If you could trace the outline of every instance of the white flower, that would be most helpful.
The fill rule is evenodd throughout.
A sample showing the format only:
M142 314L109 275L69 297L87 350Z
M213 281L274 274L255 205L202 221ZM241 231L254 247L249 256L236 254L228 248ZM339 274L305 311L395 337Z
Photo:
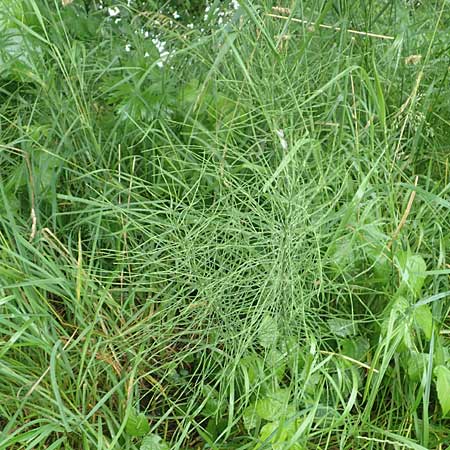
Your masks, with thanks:
M118 7L114 7L112 8L108 8L108 12L110 16L110 17L114 17L120 14L120 9Z
M185 26L189 29L193 29L194 28L194 24L192 23L188 24Z
M231 4L235 10L239 9L239 2L236 0L231 0Z
M173 17L176 19L179 19L181 17L179 13L176 11L173 13Z
M164 61L165 63L170 55L170 52L166 50L166 42L161 41L157 38L153 38L152 41L159 53L160 58L158 62L157 63L158 67L163 67Z
M131 46L128 42L125 46L125 50L126 52L130 52L131 50Z

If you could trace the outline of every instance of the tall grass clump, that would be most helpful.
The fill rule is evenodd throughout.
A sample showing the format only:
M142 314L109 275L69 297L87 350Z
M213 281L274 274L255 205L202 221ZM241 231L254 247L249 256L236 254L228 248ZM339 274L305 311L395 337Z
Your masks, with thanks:
M450 10L447 2L307 0L289 2L253 1L208 2L0 0L0 449L277 449L310 449L447 448L450 409L449 276L450 215L448 142L450 125L448 39Z

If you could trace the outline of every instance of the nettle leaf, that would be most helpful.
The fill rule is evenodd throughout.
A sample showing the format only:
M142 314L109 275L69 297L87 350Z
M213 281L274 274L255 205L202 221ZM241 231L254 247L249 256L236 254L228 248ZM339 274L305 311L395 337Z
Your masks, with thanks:
M420 353L412 350L409 354L407 365L407 370L408 376L412 381L421 382L423 374L427 366L428 362L429 355L425 353Z
M418 297L426 277L425 273L427 269L424 259L419 254L412 254L409 252L400 252L395 259L398 265L400 276L400 290L408 290L414 294L414 296Z
M353 336L356 332L355 325L353 321L348 319L338 318L334 318L327 321L329 327L331 332L332 332L337 336L342 337Z
M354 250L354 239L349 236L343 236L336 242L334 254L332 256L333 259L332 262L335 270L339 272L345 272L354 268L356 259L357 259Z
M433 326L433 317L430 308L426 305L421 305L414 310L414 319L419 328L423 331L427 340L430 340L432 336Z
M36 181L40 186L43 191L47 190L50 186L54 185L57 177L57 173L61 165L61 159L55 155L50 152L48 152L41 150L37 150L39 151L34 152L33 159L35 161L34 174Z
M281 348L284 353L287 353L287 364L290 371L295 372L300 372L304 366L305 362L305 358L303 352L303 350L300 346L297 339L293 336L288 336L281 344Z
M434 359L434 363L436 367L440 365L445 365L447 361L450 361L450 353L449 349L445 344L445 340L443 336L438 336L435 340Z
M264 365L263 360L259 357L255 355L249 355L242 358L239 363L239 366L242 371L244 376L248 381L250 385L254 385L264 378Z
M315 398L315 394L317 393L319 383L322 381L322 377L320 373L316 372L315 372L310 375L306 376L304 383L303 390L304 388L304 392L311 400L311 398Z
M446 367L441 365L441 366L436 367L435 371L436 381L436 388L438 397L442 410L443 416L446 416L450 411L450 370Z
M205 397L206 401L205 405L202 411L202 415L206 417L210 417L216 414L221 409L221 404L219 400L219 394L217 390L212 387L208 385L203 385L202 390L203 396Z
M295 421L291 421L289 424L282 421L273 421L264 425L261 429L259 437L260 441L263 446L256 446L257 449L269 448L273 450L282 450L286 448L286 444L294 435L299 424ZM305 448L298 443L290 443L289 449L294 450L302 450ZM270 448L263 444L271 443Z
M381 325L381 335L384 337L402 334L402 339L398 351L404 351L413 349L413 340L411 327L412 323L412 315L410 312L410 304L406 298L402 296L396 296L389 304L385 310L384 315L385 317Z
M342 340L341 344L342 346L342 353L347 356L354 359L359 361L363 360L369 350L370 346L369 340L364 337L358 336L354 338L349 338Z
M289 390L285 389L279 389L261 399L256 402L256 414L263 419L270 421L277 420L285 414L287 410L290 394Z
M274 348L267 353L266 360L266 364L269 369L274 372L277 379L281 381L284 375L286 368L286 360L284 356L281 352Z
M386 336L389 330L393 331L392 330L399 319L404 320L406 317L408 309L410 305L408 301L405 297L401 296L395 296L390 302L383 313L384 319L381 325L381 331L383 336Z
M247 431L251 431L253 429L257 427L259 420L259 416L257 415L255 402L253 403L244 410L243 415L242 417L244 426Z
M129 416L125 426L125 431L131 436L139 437L144 436L150 431L150 426L146 417L144 413L137 414L133 409Z
M169 450L169 446L161 437L156 434L150 434L146 436L145 436L142 441L141 443L140 450Z
M268 348L276 345L278 338L278 325L276 319L267 313L264 317L260 325L259 330L258 337L260 345L265 348Z
M385 253L385 246L374 245L369 247L366 251L367 256L369 260L373 266L373 270L377 281L382 282L389 282L392 274L392 263L388 256Z
M271 443L278 442L283 442L286 437L286 433L281 429L280 431L280 423L277 421L273 422L266 423L261 429L260 434L260 441L267 441Z

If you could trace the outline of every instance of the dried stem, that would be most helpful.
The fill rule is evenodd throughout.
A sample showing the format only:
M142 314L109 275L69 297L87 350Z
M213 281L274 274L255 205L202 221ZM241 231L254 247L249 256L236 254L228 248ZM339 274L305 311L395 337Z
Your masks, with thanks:
M314 22L309 21L286 16L277 14L273 14L267 13L266 15L270 17L279 19L288 20L293 21L291 22L300 23L312 27L318 26L319 28L328 29L335 31L342 31L343 29L339 27L323 24L318 24ZM394 40L393 36L386 35L369 32L362 31L351 29L345 29L345 31L351 34L359 35L374 38L389 40ZM291 14L287 8L281 8L274 7L273 10L278 11Z
M410 213L412 205L414 201L416 194L416 190L413 190L410 195L408 203L400 222L395 231L390 242L387 244L387 248L389 251L393 243L397 238L400 232L405 224L408 217ZM417 187L418 181L418 176L416 176L415 179L414 186Z

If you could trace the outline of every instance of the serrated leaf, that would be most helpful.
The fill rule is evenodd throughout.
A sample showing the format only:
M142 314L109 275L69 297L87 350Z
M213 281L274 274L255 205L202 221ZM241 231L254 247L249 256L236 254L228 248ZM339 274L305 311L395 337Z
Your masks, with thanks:
M381 335L384 337L401 334L402 339L398 348L398 351L405 351L414 349L412 332L411 328L412 316L410 313L410 304L408 300L401 296L396 296L386 308L384 314L385 318L381 325Z
M389 304L386 308L383 314L384 315L384 319L381 326L381 331L383 336L386 336L389 329L391 328L393 329L396 323L399 319L404 320L406 316L407 311L410 306L409 302L405 297L401 296L397 296L391 300Z
M264 367L263 360L259 357L255 355L249 355L242 358L239 363L240 368L244 374L244 377L248 377L248 382L252 385L256 384L260 380L264 377Z
M434 359L434 363L435 367L446 364L446 362L450 360L450 355L449 348L445 346L445 340L443 336L437 336L436 341L435 339Z
M356 338L347 338L342 341L342 353L347 356L359 361L362 361L364 357L367 353L370 347L369 341L365 338L361 336L357 336Z
M436 388L438 397L442 410L443 416L445 416L449 413L450 409L450 370L444 366L440 366L436 367L435 371L436 379Z
M258 416L256 412L256 405L253 403L244 410L242 418L245 429L249 432L253 429L256 428L259 420Z
M169 446L161 437L156 434L150 434L146 436L145 436L142 441L141 443L140 450L169 450Z
M407 369L408 376L412 381L421 382L423 374L428 363L428 354L424 353L420 353L415 351L411 351L408 358Z
M208 385L203 385L202 390L203 395L206 399L206 402L201 413L204 417L210 417L216 414L221 408L219 398L219 394L217 390Z
M433 317L429 307L426 305L421 305L414 310L414 319L419 328L423 331L427 340L430 340L432 336L433 326Z
M281 421L274 421L266 424L261 428L259 439L262 445L255 448L262 449L283 450L287 448L286 445L289 440L294 436L299 425L296 420L289 423ZM301 450L304 448L298 443L290 443L289 448L291 450ZM267 446L267 442L272 445Z
M267 353L266 360L266 364L268 368L275 374L278 381L282 380L286 369L285 358L283 354L277 349L273 348Z
M346 337L354 335L356 331L354 322L352 320L339 318L328 319L327 323L330 330L332 332L337 336L342 337Z
M277 343L278 337L278 326L277 322L275 318L268 314L264 316L259 328L258 339L261 346L265 348L269 348L273 346Z
M265 420L271 421L279 419L282 415L286 412L289 400L290 392L286 389L279 389L261 399L256 402L256 412L258 416Z
M278 440L282 440L282 436L277 436L279 430L278 430L280 426L279 422L275 421L276 422L270 422L266 424L261 428L260 435L260 440L264 442L264 441L269 440L269 442L275 442Z
M408 252L402 252L394 258L397 262L400 275L400 283L401 281L400 289L407 289L417 297L419 296L426 277L425 273L427 269L426 264L422 256Z
M129 416L125 426L125 431L131 436L139 437L144 436L150 431L150 427L148 421L144 413L137 414L133 409Z
M303 350L300 346L297 339L293 336L288 336L281 344L281 349L283 353L287 354L287 365L290 371L294 373L300 372L304 365L305 361L305 357L303 353Z

